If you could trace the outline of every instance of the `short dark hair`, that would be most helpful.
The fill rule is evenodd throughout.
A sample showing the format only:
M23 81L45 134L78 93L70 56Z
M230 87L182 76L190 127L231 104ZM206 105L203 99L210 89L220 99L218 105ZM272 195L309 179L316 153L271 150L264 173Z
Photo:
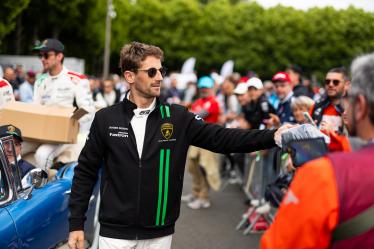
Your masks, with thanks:
M16 71L15 70L12 65L8 65L10 64L6 65L3 67L3 71L5 72L6 70L11 69L12 71Z
M288 66L287 70L290 70L300 75L300 77L303 73L302 68L299 66L295 64L292 64Z
M55 50L56 55L59 53L61 53L63 56L61 60L61 64L63 64L65 58L65 54L62 52L56 52Z
M160 59L162 62L164 57L163 51L159 48L159 47L138 42L132 42L129 44L125 44L121 50L120 55L120 59L119 66L122 72L122 73L128 70L131 71L135 71L135 72L139 69L140 65L140 63L144 60L149 56L153 56Z
M335 67L337 68L333 68L328 71L328 73L339 73L343 75L344 80L349 80L348 72L347 71L345 67Z

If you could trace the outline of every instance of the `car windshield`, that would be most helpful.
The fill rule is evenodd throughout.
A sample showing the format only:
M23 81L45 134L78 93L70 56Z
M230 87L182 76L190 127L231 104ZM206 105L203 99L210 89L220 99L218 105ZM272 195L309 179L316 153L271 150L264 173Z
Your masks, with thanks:
M3 145L1 139L0 141L0 207L3 203L3 202L7 200L8 196L8 191L9 193L8 183L6 179L5 171L5 167L4 163L6 162Z
M12 136L7 136L9 137L4 137L0 139L2 143L3 150L5 155L5 162L7 162L8 163L4 166L8 165L9 169L10 174L11 173L12 177L11 177L14 182L18 192L19 191L22 190L21 179L21 173L19 167L18 168L17 158L16 154L14 141Z

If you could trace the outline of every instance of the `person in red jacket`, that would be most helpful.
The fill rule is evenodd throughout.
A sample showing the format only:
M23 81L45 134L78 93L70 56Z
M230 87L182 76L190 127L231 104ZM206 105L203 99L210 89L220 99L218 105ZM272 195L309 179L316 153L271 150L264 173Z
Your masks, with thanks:
M0 78L0 107L6 103L12 101L16 100L15 99L13 92L12 86L11 85L7 80Z
M329 248L338 249L358 248L363 249L374 248L374 228L362 231L355 236L346 237L341 240L332 241L332 236L336 228L342 223L358 215L374 205L374 195L370 193L374 187L374 170L373 166L374 158L374 82L373 74L374 69L374 53L360 57L352 62L352 87L349 93L344 98L346 122L350 134L367 141L369 145L355 152L349 153L333 153L326 156L309 162L298 170L289 190L282 202L274 222L261 239L261 249L284 249L288 248L296 249L300 248L319 249ZM351 226L349 234L354 233Z
M342 114L343 116L344 109L341 102L343 97L346 93L350 86L350 82L345 68L334 68L329 70L325 78L325 87L326 95L314 107L311 113L313 120L315 120L317 125L321 130L332 139L329 145L329 151L351 151L348 139L344 132L344 124Z
M219 171L219 159L218 154L202 148L191 146L189 149L187 157L187 167L192 176L193 184L192 194L182 197L182 200L188 202L187 205L192 209L208 208L211 206L208 193L210 188L217 190L220 188L221 183ZM219 118L220 112L219 104L215 96L214 87L214 81L211 77L206 76L199 78L197 86L199 90L200 98L193 103L190 110L208 123L217 123Z

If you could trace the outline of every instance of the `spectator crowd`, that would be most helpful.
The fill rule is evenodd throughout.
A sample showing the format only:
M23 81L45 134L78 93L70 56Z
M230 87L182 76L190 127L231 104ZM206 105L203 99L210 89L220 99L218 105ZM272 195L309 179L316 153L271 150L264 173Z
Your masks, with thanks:
M209 123L214 123L229 128L256 129L276 129L285 123L298 124L311 123L329 138L328 150L332 152L343 151L348 152L361 147L365 142L348 134L345 112L347 104L344 100L347 96L351 86L349 74L344 67L327 68L324 80L318 84L307 78L300 67L294 64L275 72L271 79L264 79L252 72L241 74L234 72L224 78L208 75L196 77L197 81L191 81L180 84L179 72L172 72L165 77L161 90L161 99L167 103L183 105ZM47 39L41 46L33 48L40 58L44 70L37 72L24 69L23 65L3 65L3 77L0 82L0 107L10 101L32 102L50 106L69 107L82 107L89 112L80 122L81 127L80 134L86 134L96 111L120 103L130 88L123 77L115 74L105 79L84 75L71 71L63 65L64 47L61 42L54 39ZM259 152L247 155L239 154L220 155L210 151L190 146L187 158L187 168L193 179L192 193L181 197L188 207L194 209L209 208L212 204L209 199L209 189L217 191L221 188L225 181L244 182L248 164L242 157L253 159L259 156ZM34 152L35 166L45 169L53 168L62 163L76 161L82 146L71 145L41 144L29 143L25 140L23 147L23 154ZM283 168L275 158L282 156L277 151L269 150L260 153L264 163L260 195L249 197L263 200L266 186L276 181L279 174L294 174L297 169L290 159L286 159ZM61 156L69 150L75 152L67 159ZM227 161L232 162L227 167ZM59 83L53 85L49 82Z

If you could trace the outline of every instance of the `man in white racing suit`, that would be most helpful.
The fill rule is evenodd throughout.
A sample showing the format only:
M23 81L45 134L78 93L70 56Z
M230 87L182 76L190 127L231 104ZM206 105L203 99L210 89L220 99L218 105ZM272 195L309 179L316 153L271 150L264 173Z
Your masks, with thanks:
M64 54L63 55L64 48L63 44L59 41L55 39L46 39L41 45L34 48L33 50L39 53L39 56L43 65L43 68L46 73L42 74L37 80L34 86L34 102L42 105L60 107L71 107L76 106L84 109L90 113L81 118L80 123L80 129L81 131L89 128L93 115L95 109L89 87L89 83L86 76L69 70L63 66ZM62 153L73 146L69 144L41 144L36 150L35 155L35 159L38 166L44 169L48 169L52 166L54 158L58 157ZM79 151L74 154L78 155Z
M6 103L15 100L12 87L10 83L7 80L0 78L0 108Z

